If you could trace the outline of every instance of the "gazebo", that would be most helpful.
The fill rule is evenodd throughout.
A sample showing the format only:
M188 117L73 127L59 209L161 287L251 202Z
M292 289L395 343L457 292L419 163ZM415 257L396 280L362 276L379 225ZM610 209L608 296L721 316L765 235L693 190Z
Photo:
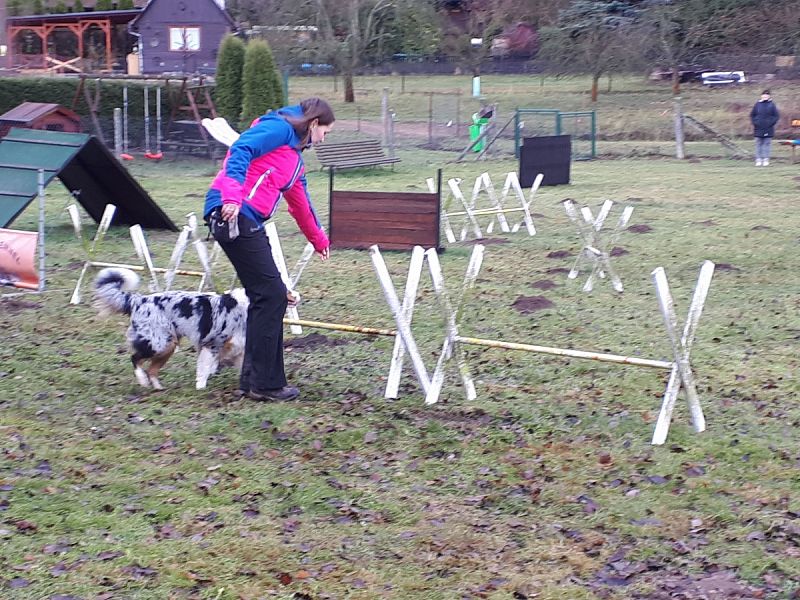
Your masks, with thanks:
M120 10L8 17L6 23L8 46L7 64L9 68L38 70L44 73L63 72L81 73L94 72L111 72L118 57L124 66L124 59L133 44L127 32L127 26L143 9ZM63 33L73 34L77 42L64 37ZM102 34L102 44L97 42ZM95 52L94 57L86 52Z

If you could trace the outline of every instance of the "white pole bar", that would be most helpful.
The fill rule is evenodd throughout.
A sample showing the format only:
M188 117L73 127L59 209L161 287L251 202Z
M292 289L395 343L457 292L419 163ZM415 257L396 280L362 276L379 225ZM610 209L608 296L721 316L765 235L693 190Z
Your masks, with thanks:
M172 252L167 270L165 276L165 291L169 291L172 286L176 272L180 265L181 260L189 243L189 239L191 234L191 230L190 226L184 226L181 231Z
M112 204L107 204L102 215L97 231L90 249L93 257L93 255L97 248L104 238L111 225L117 207Z
M416 245L412 251L407 280L401 309L406 322L411 323L413 316L414 305L422 270L425 254L424 248ZM405 352L405 348L401 338L396 337L384 396L386 398L398 398L399 386Z
M693 424L696 431L701 432L706 429L705 419L701 409L693 375L688 360L688 356L685 351L681 352L683 340L678 338L678 325L673 300L664 269L660 267L652 271L652 277L656 288L658 300L672 348L678 373L689 404ZM704 270L701 269L701 277Z
M97 268L114 267L124 268L136 271L143 271L148 270L146 266L133 264L106 262L104 261L87 261L88 266ZM180 275L203 277L204 273L200 271L186 270L179 269L174 272ZM166 273L168 269L161 267L153 267L152 271L156 273Z
M417 378L426 395L431 384L429 378L409 325L405 318L388 270L377 245L373 245L369 249L374 269L384 292L384 296L390 308L398 328L398 332L412 361Z
M623 364L669 370L674 366L673 362L646 359L627 356L550 347L477 338L458 336L457 341L469 345L499 348L513 350L583 359L589 359L604 362Z
M295 289L304 270L309 263L315 251L313 244L307 243L301 255L289 276L290 279L291 289Z
M481 239L483 236L480 226L474 215L475 201L480 187L483 174L481 174L476 180L473 186L473 190L470 203L468 203L459 186L452 188L455 194L457 190L457 195L467 213L467 219L464 221L460 235L460 240L463 241L466 239L470 223L472 224L473 233L476 239Z
M212 266L208 251L205 244L202 239L195 239L193 244L198 255L203 271L198 289L198 292L202 292L207 284L213 289L215 284L214 283L212 275Z
M449 243L454 243L456 240L449 218L448 210L453 197L452 191L447 196L441 206L440 213L440 220L447 239ZM426 179L428 187L430 193L435 193L436 191L435 179L431 178ZM450 182L455 180L448 180L448 186L451 186Z
M136 252L138 256L144 263L151 277L151 291L156 292L160 291L160 286L153 262L141 226L137 224L130 227L130 235Z
M435 249L427 250L426 255L432 280L445 321L447 333L442 345L442 349L431 382L431 386L426 396L425 404L433 404L437 402L443 385L445 367L455 350L457 367L460 373L466 396L469 401L474 400L477 396L473 380L469 371L465 356L462 349L457 346L458 336L458 324L467 290L473 285L482 264L484 250L484 246L479 244L474 247L467 269L459 298L454 309L450 301L449 296L444 285L444 279L440 264Z
M681 340L681 345L684 349L687 362L695 337L696 331L699 321L710 286L715 266L712 261L704 261L695 289ZM680 388L680 379L677 364L672 370L662 403L660 412L652 439L652 444L659 445L665 443L678 393ZM705 423L699 403L694 410L699 411L699 418L697 422ZM667 281L664 273L662 285ZM652 273L655 279L657 269Z
M285 257L283 253L282 246L277 231L276 225L272 222L268 222L265 227L266 234L268 238L273 259L279 271L284 284L288 292L293 292L291 282L286 265ZM299 312L296 306L288 306L286 312L288 318L294 320L299 319ZM298 335L302 334L302 328L297 325L291 325L290 330L292 334Z

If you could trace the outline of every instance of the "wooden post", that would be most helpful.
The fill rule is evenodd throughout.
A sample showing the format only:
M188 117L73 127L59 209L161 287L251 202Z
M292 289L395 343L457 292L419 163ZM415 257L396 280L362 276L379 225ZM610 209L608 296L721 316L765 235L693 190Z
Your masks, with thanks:
M684 136L683 121L682 100L680 96L675 96L673 99L674 115L674 125L676 148L676 158L681 159L685 158Z
M431 145L433 144L433 92L428 92L429 101L428 122L428 144Z
M455 129L455 135L457 139L460 135L460 124L461 102L461 98L462 94L461 90L458 90L456 98L456 106Z

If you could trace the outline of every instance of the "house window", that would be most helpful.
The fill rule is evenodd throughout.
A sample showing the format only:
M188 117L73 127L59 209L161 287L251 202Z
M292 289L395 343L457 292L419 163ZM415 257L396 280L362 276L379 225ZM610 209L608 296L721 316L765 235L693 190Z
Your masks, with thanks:
M198 51L200 48L200 27L170 27L170 51Z

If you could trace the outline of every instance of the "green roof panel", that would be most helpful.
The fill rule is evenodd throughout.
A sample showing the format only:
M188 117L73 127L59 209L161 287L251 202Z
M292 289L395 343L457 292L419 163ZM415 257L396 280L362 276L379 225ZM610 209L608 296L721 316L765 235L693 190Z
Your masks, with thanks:
M176 226L104 145L92 135L14 128L0 143L0 227L7 227L38 194L38 169L45 169L45 186L57 176L98 224L107 204L115 204L117 208L113 224L140 225L144 228L177 230Z

